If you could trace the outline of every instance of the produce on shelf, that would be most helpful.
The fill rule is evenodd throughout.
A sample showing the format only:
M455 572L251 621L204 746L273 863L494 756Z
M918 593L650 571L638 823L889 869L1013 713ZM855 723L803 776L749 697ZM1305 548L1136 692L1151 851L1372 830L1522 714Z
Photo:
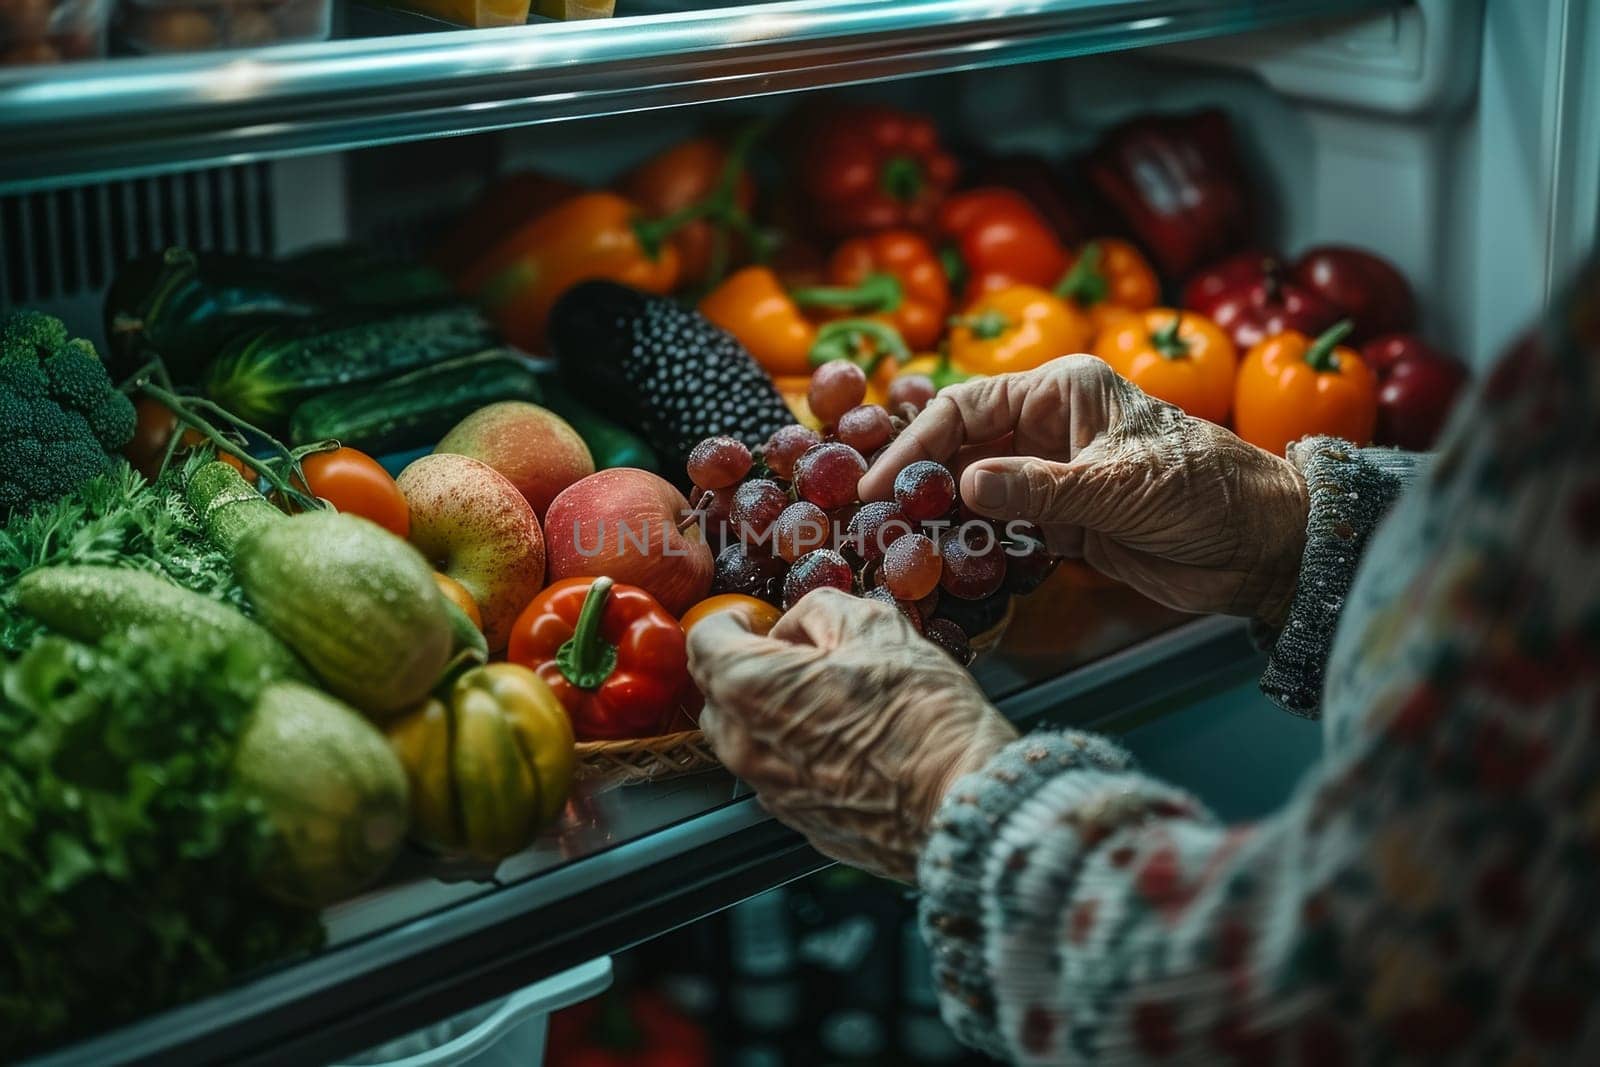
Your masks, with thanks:
M1293 330L1264 340L1251 349L1240 366L1234 408L1234 429L1242 439L1281 456L1289 443L1309 435L1333 435L1361 445L1371 442L1377 416L1377 380L1358 352L1341 344L1352 330L1347 320L1314 339Z
M224 3L217 0L198 0L182 4L150 0L129 0L117 22L119 39L130 50L147 53L183 53L224 48L257 47L279 43L325 40L330 34L331 0L258 0L241 3Z
M0 6L0 67L57 63L99 57L105 54L107 25L111 10L110 0L36 0L32 3L10 3Z
M715 615L728 613L737 618L743 627L751 633L762 635L768 634L781 616L780 610L767 600L740 593L724 593L709 597L695 605L683 615L680 622L686 638L700 622Z
M490 255L458 280L461 291L479 302L506 340L530 353L544 351L547 322L558 299L577 283L592 279L605 279L651 293L671 293L681 278L677 250L661 236L661 244L645 239L646 220L640 208L630 200L611 192L588 192L566 200L507 237Z
M1300 285L1320 296L1352 321L1351 343L1361 344L1381 334L1406 331L1414 328L1416 317L1415 296L1405 276L1389 261L1369 251L1342 245L1324 245L1305 250L1293 266L1293 276Z
M454 578L441 572L435 571L434 576L435 581L448 603L454 605L471 624L481 633L483 628L482 615L475 599L467 588Z
M948 341L950 362L966 374L998 374L1032 369L1060 356L1086 350L1093 338L1093 327L1086 316L1049 291L1029 285L1013 285L982 294L953 319Z
M187 456L198 449L210 449L210 439L203 433L191 426L180 427L178 416L168 405L152 396L138 395L134 400L136 419L134 434L122 450L122 454L146 479L155 480L170 454ZM244 479L254 484L258 474L238 457L228 452L215 451L215 459L234 468ZM234 435L233 439L236 444L242 439Z
M1020 193L1048 223L1058 239L1067 244L1076 244L1088 236L1088 219L1092 216L1075 190L1071 189L1057 165L1042 155L1030 153L1018 153L993 157L981 157L969 180L971 187L999 186Z
M378 455L432 445L451 427L477 409L501 401L541 402L545 397L540 381L524 360L505 349L492 348L419 368L384 381L350 386L311 397L295 407L289 423L289 440L297 446L333 439Z
M937 252L920 233L895 228L841 242L830 259L827 276L828 285L795 290L790 295L801 307L833 309L850 316L878 317L897 332L905 345L921 348L935 344L943 333L951 298L949 283Z
M976 188L956 194L942 204L937 219L938 234L945 243L948 270L954 284L963 291L963 302L969 304L988 292L1021 284L1049 290L1061 281L1069 266L1069 255L1050 226L1025 197L1007 188Z
M1112 368L1151 395L1181 407L1190 414L1219 423L1225 422L1233 403L1238 358L1233 344L1212 321L1196 313L1159 307L1115 321L1095 342L1093 353L1108 363Z
M329 691L370 715L381 718L417 703L443 675L454 644L452 625L430 567L416 549L367 520L328 511L313 511L285 518L251 533L237 547L234 563L237 576L260 621L298 652ZM414 505L414 531L424 519Z
M886 399L890 408L897 411L902 403L909 403L919 411L936 395L937 391L975 376L955 366L952 360L949 345L944 345L940 353L916 356L898 367L886 393Z
M943 146L936 126L928 117L875 104L833 108L813 116L798 155L798 178L816 223L825 232L841 237L890 228L925 229L933 222L936 212L958 178L959 164Z
M241 475L236 466L218 461L209 461L200 466L186 479L185 496L203 528L208 539L231 558L240 541L260 527L281 520L285 515Z
M132 402L114 387L90 341L70 338L62 321L38 311L21 310L8 313L0 321L0 519L30 506L61 498L114 465L111 458L133 435L136 417Z
M583 186L566 178L535 171L524 171L505 175L494 180L483 189L428 254L426 261L449 278L459 277L469 271L511 233L530 222L540 214L581 193Z
M296 407L313 396L344 387L374 383L444 360L480 352L497 343L489 325L475 309L462 305L449 305L424 311L393 313L377 318L361 313L336 312L291 322L281 322L227 336L209 366L204 385L208 397L248 422L271 427L285 424Z
M703 538L700 526L689 519L689 503L675 487L656 475L638 469L618 468L598 472L565 489L550 506L544 526L548 559L548 577L553 582L576 577L604 576L644 589L675 617L708 595L713 570L712 551Z
M479 609L483 634L492 653L503 649L518 612L545 583L547 549L536 513L516 486L488 465L464 455L438 453L415 460L399 475L398 486L411 508L411 542L433 567L465 586Z
M817 327L805 315L774 272L765 266L751 265L734 272L700 300L698 310L714 325L726 331L745 347L753 359L774 378L809 375L812 351L817 341Z
M1461 363L1416 335L1403 333L1378 336L1361 347L1362 357L1378 379L1377 418L1374 441L1420 452L1432 448L1469 376Z
M24 651L40 631L40 623L16 605L17 578L32 569L68 565L112 566L159 575L218 604L242 609L247 605L233 575L230 558L209 541L203 524L184 499L184 485L205 462L204 456L196 456L168 470L152 485L122 462L114 462L108 471L84 482L71 494L16 514L0 528L0 653L15 654Z
M558 415L534 404L522 402L500 402L477 409L445 434L435 448L435 453L454 453L479 460L503 476L518 490L541 520L554 497L571 484L595 472L595 464L587 446L577 431Z
M590 406L575 399L558 378L552 374L541 378L542 398L539 402L563 418L582 438L590 453L596 470L618 467L633 467L659 473L660 464L654 451L638 434L616 422L599 414Z
M1227 115L1210 108L1189 114L1137 116L1106 132L1082 164L1089 183L1116 210L1140 244L1166 275L1180 277L1255 242L1255 207L1261 200L1250 184Z
M531 602L517 620L507 652L508 660L532 670L550 687L570 717L574 734L580 740L612 740L651 736L691 728L701 700L689 676L684 631L673 614L643 589L601 576L568 579L554 583Z
M433 697L386 727L387 736L409 780L413 836L426 847L438 852L493 863L527 846L564 806L575 764L573 727L565 709L550 688L534 672L510 662L472 668L459 676L444 695Z
M0 998L0 1052L7 1060L216 991L234 976L320 944L323 934L315 913L274 899L264 883L275 845L271 802L264 806L240 788L235 745L248 724L262 683L253 651L211 631L176 636L159 627L134 627L96 648L46 635L10 663L0 661L0 787L7 799L0 860L8 960L6 996ZM297 805L340 792L311 773L276 783Z
M751 213L755 199L755 186L744 163L754 131L730 144L717 137L702 135L677 143L633 168L617 182L617 191L637 204L647 217L658 220L683 219L666 238L678 254L680 284L691 288L720 280L730 256L736 254L734 239L748 243L753 228Z
M753 446L793 419L770 379L736 340L700 314L665 298L607 282L585 282L568 290L551 313L550 349L560 362L563 380L580 399L640 432L669 469L680 471L690 449L702 438L730 433Z
M1285 261L1280 254L1257 247L1251 247L1230 254L1206 266L1187 277L1181 289L1181 306L1206 314L1212 303L1226 292L1261 280L1277 266L1280 272Z
M342 447L308 453L299 459L300 472L295 482L311 495L328 502L336 511L366 519L404 540L410 533L410 511L406 498L388 472L372 457L354 448Z
M25 573L16 581L15 600L20 608L56 632L90 643L114 640L129 628L160 625L168 636L180 640L197 640L207 634L215 634L231 643L252 661L260 679L309 680L305 666L292 650L273 633L226 604L181 587L160 575L114 566L62 565L38 568Z
M1077 253L1068 271L1054 287L1055 293L1088 314L1096 332L1102 330L1116 317L1127 311L1144 311L1160 303L1160 283L1153 268L1134 245L1118 238L1101 237L1087 242Z
M1296 282L1274 258L1246 260L1235 257L1193 279L1184 291L1193 302L1185 305L1212 319L1227 335L1241 353L1263 340L1291 329L1316 336L1339 322L1343 312L1314 291Z
M392 865L409 827L410 802L404 769L380 732L354 710L317 689L300 683L280 682L264 687L237 743L233 762L240 791L264 810L275 832L262 872L263 884L282 899L319 908L348 896L368 885Z

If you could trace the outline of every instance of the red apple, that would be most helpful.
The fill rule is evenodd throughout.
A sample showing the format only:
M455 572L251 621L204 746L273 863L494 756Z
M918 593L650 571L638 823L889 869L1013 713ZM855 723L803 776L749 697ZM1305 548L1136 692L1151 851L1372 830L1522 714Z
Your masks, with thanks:
M482 629L491 652L505 648L514 619L544 584L546 552L541 529L531 506L511 482L484 463L460 454L435 454L418 459L404 469L396 481L411 508L411 541L438 570L463 585L476 603L482 619Z
M550 581L580 576L604 576L645 589L676 617L707 596L713 576L713 557L697 522L680 529L690 509L683 495L669 483L650 472L632 468L612 468L590 475L562 491L549 506L545 519Z
M488 405L467 416L446 434L433 451L468 456L483 462L505 477L519 490L541 520L554 497L570 485L594 472L595 466L588 447L576 431L561 417L532 403L507 401Z

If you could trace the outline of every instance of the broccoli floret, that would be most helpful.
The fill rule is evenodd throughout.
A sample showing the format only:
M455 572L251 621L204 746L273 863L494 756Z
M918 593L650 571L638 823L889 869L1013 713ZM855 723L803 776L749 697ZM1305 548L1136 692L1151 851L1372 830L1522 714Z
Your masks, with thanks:
M116 389L89 341L70 339L62 321L36 311L18 311L0 318L0 518L36 502L61 497L110 465L110 452L121 448L132 436L136 419L133 403Z

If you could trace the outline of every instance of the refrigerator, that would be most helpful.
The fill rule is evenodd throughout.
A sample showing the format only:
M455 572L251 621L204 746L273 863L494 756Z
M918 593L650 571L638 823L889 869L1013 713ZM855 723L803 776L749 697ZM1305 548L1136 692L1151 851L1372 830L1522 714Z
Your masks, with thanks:
M1260 191L1263 233L1289 254L1323 241L1376 249L1414 281L1426 336L1481 371L1537 315L1594 244L1600 212L1600 3L1562 0L619 0L616 18L464 31L354 4L336 6L329 40L0 70L0 307L40 307L102 343L101 298L119 262L172 244L276 256L335 240L358 240L404 256L423 250L493 176L531 168L595 184L705 126L790 110L818 98L883 102L934 115L947 140L967 152L1072 159L1131 116L1219 108L1230 118ZM408 857L375 888L325 912L326 947L239 978L218 993L41 1054L38 1064L333 1064L450 1020L469 1020L424 1049L480 1033L435 1062L474 1062L516 1025L605 987L611 956L829 866L800 836L771 819L730 775L717 771L575 796L557 829L483 878L451 879ZM1020 615L975 671L989 697L1022 727L1049 722L1129 734L1247 690L1262 661L1239 620L1182 617L1118 589L1087 583L1057 590L1070 604L1047 625ZM1184 730L1156 731L1152 744L1186 745ZM1255 752L1263 773L1282 778L1283 762ZM1181 751L1154 762L1183 773ZM1296 743L1286 760L1305 762L1313 751Z

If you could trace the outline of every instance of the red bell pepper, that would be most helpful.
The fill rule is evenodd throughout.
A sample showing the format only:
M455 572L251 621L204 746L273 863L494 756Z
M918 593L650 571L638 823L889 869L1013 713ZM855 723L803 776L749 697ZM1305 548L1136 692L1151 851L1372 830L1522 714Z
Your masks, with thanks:
M1407 331L1414 327L1417 309L1415 297L1407 279L1392 263L1370 252L1350 247L1327 245L1306 250L1295 264L1293 274L1295 280L1339 309L1354 325L1352 340L1360 344L1381 334Z
M797 289L789 294L800 306L837 308L855 315L879 316L898 331L906 344L918 350L933 347L944 332L950 303L949 284L937 253L922 235L908 230L890 230L845 241L829 260L828 286Z
M1462 363L1413 334L1386 334L1370 341L1362 349L1362 356L1378 377L1376 442L1415 451L1431 449L1469 375Z
M514 624L506 659L534 670L553 691L569 713L577 740L618 739L656 735L678 727L689 728L698 698L688 673L686 643L680 624L645 590L604 577L567 579L553 584L535 597Z
M1006 188L990 187L967 190L947 199L938 214L937 229L947 246L952 283L964 289L963 303L969 303L986 293L1022 284L1048 290L1057 286L1071 263L1067 252L1048 223L1022 195Z
M659 994L647 990L626 995L616 990L550 1015L547 1061L551 1067L708 1067L712 1061L709 1037L704 1027L676 1009Z
M846 236L898 227L925 228L956 181L959 169L956 159L944 149L931 119L888 107L868 106L836 110L820 117L804 140L799 164L801 183L811 204L816 224L831 235Z
M1165 274L1179 278L1252 242L1255 230L1253 208L1256 202L1228 118L1215 109L1182 115L1146 116L1133 119L1109 131L1084 160L1089 183L1116 209Z
M1207 314L1212 304L1226 292L1259 280L1283 263L1283 258L1275 253L1256 248L1252 248L1232 254L1192 275L1184 284L1181 295L1181 307Z
M1074 190L1070 190L1055 164L1039 155L1023 153L988 158L982 162L970 183L973 187L996 186L1010 189L1022 195L1049 224L1060 241L1069 246L1079 244L1091 235L1087 220L1092 217Z
M1260 277L1224 291L1207 305L1197 309L1214 321L1230 338L1240 351L1247 351L1262 340L1292 329L1313 337L1320 336L1342 319L1341 311L1313 292L1284 279L1276 263L1269 263Z

